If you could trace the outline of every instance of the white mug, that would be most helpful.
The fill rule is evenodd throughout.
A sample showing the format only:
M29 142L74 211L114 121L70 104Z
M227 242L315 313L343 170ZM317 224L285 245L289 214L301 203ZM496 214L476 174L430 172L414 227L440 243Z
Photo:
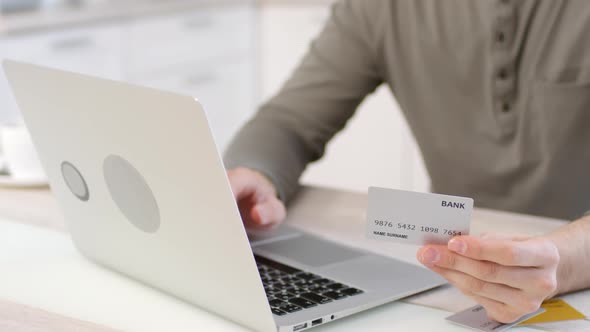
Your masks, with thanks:
M39 160L34 146L28 131L24 125L13 125L11 126L2 126L0 129L0 137L1 149L4 161L4 165L13 180L32 180L41 181L46 179L45 173Z

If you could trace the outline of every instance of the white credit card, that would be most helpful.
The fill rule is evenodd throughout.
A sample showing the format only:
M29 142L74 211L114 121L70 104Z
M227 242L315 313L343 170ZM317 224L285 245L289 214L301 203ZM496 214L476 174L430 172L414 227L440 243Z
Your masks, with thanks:
M367 228L367 237L377 239L415 245L436 244L446 244L453 236L469 234L471 215L473 208L473 199L464 197L389 189L374 187L370 187L368 193Z
M481 305L477 305L448 317L446 319L456 324L479 331L494 332L502 332L521 322L540 314L544 312L545 308L540 308L534 312L526 315L511 323L502 323L489 319L487 316L486 310Z

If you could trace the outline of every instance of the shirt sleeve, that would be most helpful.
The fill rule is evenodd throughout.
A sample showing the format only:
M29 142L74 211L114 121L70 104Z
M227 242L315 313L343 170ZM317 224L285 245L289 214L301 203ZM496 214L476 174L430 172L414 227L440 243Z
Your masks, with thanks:
M367 1L349 0L340 1L333 5L331 16L321 33L311 44L310 48L298 67L276 96L263 105L256 114L235 136L226 151L224 161L226 168L245 167L257 170L269 177L276 187L280 198L286 202L293 196L298 187L298 180L307 164L322 157L327 142L340 130L353 115L357 107L366 95L374 91L382 82L377 58L379 43L375 38L373 17L368 10L380 1Z

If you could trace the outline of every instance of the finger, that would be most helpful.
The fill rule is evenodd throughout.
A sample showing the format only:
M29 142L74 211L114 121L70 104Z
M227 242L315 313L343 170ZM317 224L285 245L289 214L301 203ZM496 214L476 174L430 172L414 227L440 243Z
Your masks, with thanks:
M461 291L462 293L476 301L479 304L485 308L488 318L496 320L496 316L500 313L505 312L509 308L506 304L484 297L468 292Z
M253 177L245 175L241 170L235 169L227 172L227 173L232 191L236 200L240 200L255 193L257 187Z
M264 202L256 205L252 208L251 214L251 218L255 224L262 226L268 226L275 225L281 222L285 219L286 215L286 210L284 205L281 201L273 197L271 197Z
M485 232L487 233L481 233L480 236L483 239L507 240L519 241L523 241L527 240L531 238L531 236L519 234L507 234L493 233L489 233Z
M523 316L511 307L503 303L484 297L480 296L476 294L466 294L480 304L485 308L488 318L495 320L501 323L510 323L515 321Z
M464 256L478 260L485 260L508 266L528 266L532 267L543 266L554 263L555 255L557 254L554 244L552 249L548 241L538 241L534 240L518 241L491 239L486 239L470 236L458 236L450 240L448 244L448 249Z
M518 311L506 304L501 302L466 291L461 290L463 294L471 298L479 304L485 308L488 318L495 320L502 323L510 323L515 321L522 316Z
M238 168L227 172L231 188L237 201L251 195L257 195L268 196L266 195L277 196L273 185L261 175L253 171Z
M493 262L476 260L460 255L448 250L446 246L436 245L428 245L420 249L418 255L420 262L427 266L437 266L447 269L459 271L481 280L494 283L507 285L516 288L525 289L529 288L531 281L539 275L541 270L534 268L504 266Z
M526 313L536 310L541 305L540 301L529 299L526 293L521 290L506 285L487 282L458 271L435 267L430 268L435 272L439 274L462 291L471 293L506 304L511 307L517 308Z

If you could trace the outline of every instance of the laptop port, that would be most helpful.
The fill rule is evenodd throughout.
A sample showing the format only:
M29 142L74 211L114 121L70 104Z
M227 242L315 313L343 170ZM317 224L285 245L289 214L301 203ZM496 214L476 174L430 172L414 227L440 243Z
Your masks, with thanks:
M315 326L321 324L323 321L323 319L321 318L314 320L311 322L311 326Z
M293 331L295 332L303 329L308 327L308 324L307 323L303 323L298 325L297 325L293 327Z

